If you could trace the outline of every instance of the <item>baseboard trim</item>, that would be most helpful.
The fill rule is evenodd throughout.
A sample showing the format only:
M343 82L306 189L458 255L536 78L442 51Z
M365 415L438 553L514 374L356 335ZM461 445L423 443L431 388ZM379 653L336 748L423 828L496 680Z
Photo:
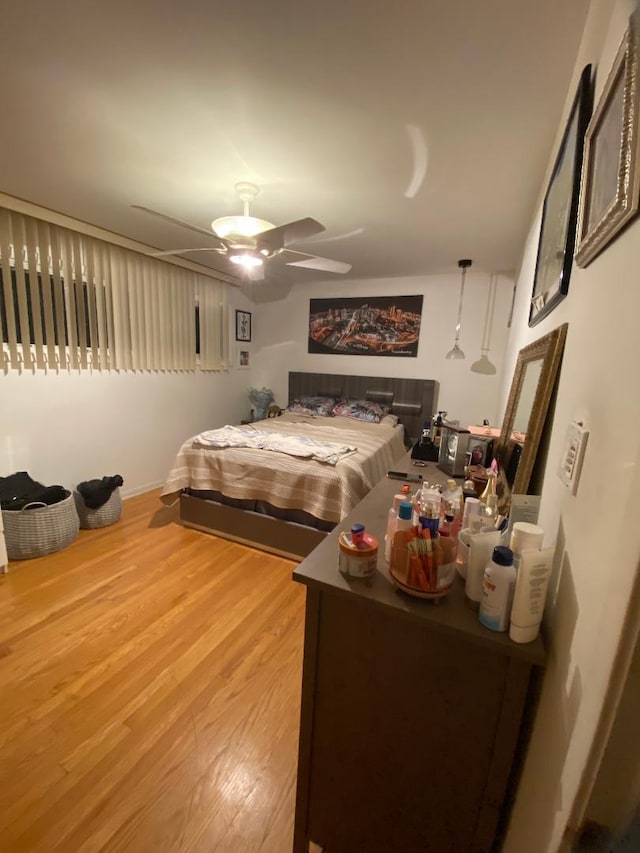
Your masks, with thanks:
M131 498L153 490L163 485L164 480L160 480L130 488L122 488L121 493L121 498L126 499Z

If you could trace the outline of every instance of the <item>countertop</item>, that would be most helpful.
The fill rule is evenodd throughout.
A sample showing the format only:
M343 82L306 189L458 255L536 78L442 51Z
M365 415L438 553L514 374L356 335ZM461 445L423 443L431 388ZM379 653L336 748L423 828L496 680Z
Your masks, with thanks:
M517 644L510 640L507 633L494 632L481 625L474 610L467 604L464 593L464 582L458 575L450 594L437 601L424 600L412 597L393 586L384 557L384 535L393 495L398 492L402 484L400 480L385 479L379 483L314 551L293 572L293 580L321 590L351 597L356 601L394 610L404 617L423 621L426 627L455 635L466 640L492 648L498 653L542 667L547 657L540 636L533 643ZM376 536L379 542L377 570L369 579L346 578L338 570L338 535L358 522L364 524L368 532ZM420 473L425 481L444 483L447 477L431 462L422 467L414 466L408 453L392 466L394 470ZM411 483L413 492L420 484Z

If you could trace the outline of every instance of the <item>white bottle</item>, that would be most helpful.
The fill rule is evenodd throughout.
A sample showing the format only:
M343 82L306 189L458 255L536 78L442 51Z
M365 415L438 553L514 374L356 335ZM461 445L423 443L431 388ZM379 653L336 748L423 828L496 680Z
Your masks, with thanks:
M534 550L527 550L521 554L510 624L509 635L514 642L521 643L531 642L536 639L543 614L554 554L554 548L548 548L540 551Z
M465 583L465 596L468 604L477 610L482 597L482 587L485 568L489 562L494 548L500 544L500 533L496 530L477 533L471 533L469 537L469 550Z
M513 524L509 545L514 554L514 565L517 572L520 562L520 557L523 551L533 549L538 551L541 549L544 537L544 531L542 527L528 522L517 522Z
M496 631L505 631L509 628L509 624L516 581L516 571L513 565L513 553L510 548L503 546L496 546L493 551L492 560L486 568L484 573L482 594L479 613L479 621L486 627Z
M399 493L393 496L393 505L389 510L387 526L385 538L385 561L390 562L391 546L393 535L397 526L398 514L398 510L400 503L407 500L407 495L404 493Z

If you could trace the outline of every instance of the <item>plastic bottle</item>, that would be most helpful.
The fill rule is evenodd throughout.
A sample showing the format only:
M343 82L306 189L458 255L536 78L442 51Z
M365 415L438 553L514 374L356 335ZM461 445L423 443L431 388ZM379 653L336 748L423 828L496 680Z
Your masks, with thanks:
M468 497L464 502L463 516L461 525L462 529L469 528L470 526L470 520L472 515L479 515L479 510L480 502L478 497Z
M542 527L528 522L517 522L513 524L509 545L514 554L514 565L517 571L519 569L520 557L523 551L533 549L538 551L541 549L544 537L544 531Z
M510 618L516 582L516 571L513 565L513 553L510 548L503 546L498 546L493 549L492 560L486 568L484 573L479 614L479 621L486 627L492 630L501 632L506 631L509 627Z
M531 642L536 639L543 615L547 591L552 566L554 551L552 547L540 551L526 550L520 556L520 563L517 578L509 631L509 636L514 642L521 643Z
M443 491L441 503L442 507L442 516L439 528L439 533L457 540L458 534L461 524L461 514L462 494L460 486L452 478L447 481L447 488Z
M465 596L468 604L476 610L481 602L483 578L485 569L490 560L494 548L500 544L500 533L496 530L487 531L469 535L469 549L465 582Z
M389 511L385 539L385 559L388 563L390 559L392 538L397 526L398 514L398 510L400 503L407 500L408 496L408 489L393 496L393 503Z
M412 521L413 508L411 503L404 501L399 504L396 529L393 535L390 554L390 571L397 576L401 582L406 582L409 556L408 547L408 539L407 534L413 526Z

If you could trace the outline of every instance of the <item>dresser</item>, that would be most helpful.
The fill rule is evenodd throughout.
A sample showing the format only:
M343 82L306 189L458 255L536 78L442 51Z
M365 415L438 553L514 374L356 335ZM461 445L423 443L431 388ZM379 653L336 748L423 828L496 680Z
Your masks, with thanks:
M517 778L527 732L533 717L538 680L546 659L542 641L520 646L482 626L464 598L464 582L458 578L451 593L438 603L416 599L394 589L384 561L383 538L392 497L402 483L384 479L294 571L294 580L307 586L300 739L293 853L307 853L311 841L329 853L488 853L499 848ZM359 521L380 540L377 571L370 580L345 579L337 570L337 535ZM443 482L444 476L432 463L414 468L408 454L393 468L421 473L426 481Z

